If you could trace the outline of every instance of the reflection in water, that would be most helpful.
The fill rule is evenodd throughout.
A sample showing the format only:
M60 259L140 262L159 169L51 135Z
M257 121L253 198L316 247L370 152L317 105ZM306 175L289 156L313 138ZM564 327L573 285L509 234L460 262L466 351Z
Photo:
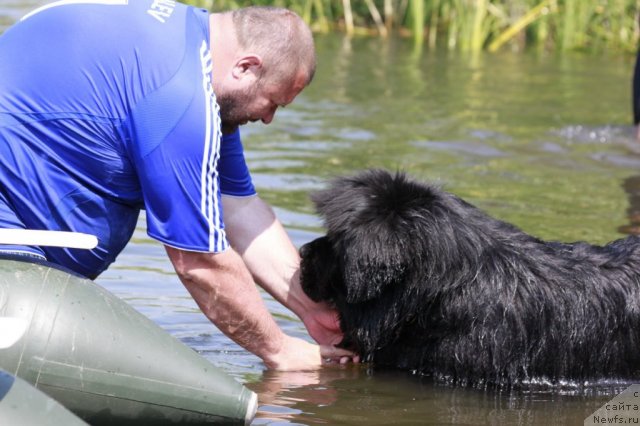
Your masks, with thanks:
M548 55L543 52L480 54L470 57L451 51L417 50L411 40L328 36L317 36L318 68L313 83L268 126L251 124L243 130L247 156L259 193L273 205L297 247L323 232L309 200L309 192L321 187L328 178L368 167L403 169L418 178L434 181L498 218L507 221L538 237L553 240L604 243L640 228L640 144L634 144L630 115L630 84L634 58L614 56L605 57L576 54ZM586 392L498 392L434 385L430 380L398 372L371 372L366 366L328 367L318 372L290 374L266 372L260 360L231 342L206 320L177 279L161 245L147 237L143 215L131 243L97 282L115 293L218 366L259 393L261 407L255 424L381 425L385 424L518 425L576 425L619 390L612 386ZM265 293L266 304L287 334L308 338L300 321ZM0 30L37 4L45 4L47 0L0 3Z
M626 386L615 386L593 389L588 393L537 391L516 391L502 392L436 385L429 379L400 372L384 371L374 371L364 366L338 366L315 372L293 373L266 372L259 383L248 385L262 397L255 425L270 425L293 422L298 424L383 425L389 424L424 425L450 424L455 425L559 425L580 424L590 414L611 398L609 395L621 392Z
M640 235L640 175L634 175L624 180L623 185L622 185L628 198L629 206L627 209L627 215L629 222L628 224L622 225L618 228L619 232L626 234Z

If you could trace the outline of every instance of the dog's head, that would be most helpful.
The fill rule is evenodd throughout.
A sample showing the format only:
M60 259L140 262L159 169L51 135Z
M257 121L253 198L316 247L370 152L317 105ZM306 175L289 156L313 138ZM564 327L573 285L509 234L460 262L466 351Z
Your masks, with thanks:
M301 247L303 288L312 299L335 302L337 298L343 299L348 303L362 303L377 297L386 287L396 282L402 281L411 260L412 244L416 238L413 216L416 212L410 208L417 194L407 190L405 178L401 175L394 176L379 170L371 170L352 177L345 177L334 180L328 189L314 193L312 199L319 214L323 217L327 235ZM403 189L399 190L397 185L402 185Z
M340 314L346 341L371 346L380 345L379 336L389 336L388 329L412 315L411 309L419 309L416 300L426 289L415 283L429 279L423 273L427 264L440 261L447 252L447 240L440 235L451 230L450 213L452 206L447 194L435 187L411 181L403 173L391 174L382 170L370 170L351 177L338 178L326 189L311 195L317 210L324 220L327 234L301 247L301 283L306 294L315 301L325 301L335 306ZM429 255L435 250L441 253L436 260ZM444 268L435 264L430 269Z

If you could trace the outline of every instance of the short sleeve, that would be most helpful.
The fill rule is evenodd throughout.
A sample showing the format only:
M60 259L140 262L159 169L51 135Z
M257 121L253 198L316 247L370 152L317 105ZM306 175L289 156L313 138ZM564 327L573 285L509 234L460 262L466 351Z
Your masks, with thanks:
M147 221L147 233L153 238L173 247L189 251L218 252L224 251L228 246L224 228L221 200L220 179L218 172L221 142L219 108L211 86L211 59L207 42L195 29L196 25L187 25L186 50L182 64L171 78L153 92L148 94L132 109L129 126L132 137L128 147L136 170L142 192Z
M223 135L220 150L220 157L218 170L220 178L220 186L222 194L242 197L255 195L256 193L245 158L239 130L237 128L236 131L230 134Z

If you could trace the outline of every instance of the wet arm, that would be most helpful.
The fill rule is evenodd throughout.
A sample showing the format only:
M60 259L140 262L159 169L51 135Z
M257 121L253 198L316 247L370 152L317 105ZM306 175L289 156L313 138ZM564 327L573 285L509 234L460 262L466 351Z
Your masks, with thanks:
M312 337L321 344L334 345L342 341L342 334L340 330L336 313L323 304L317 304L307 297L301 287L299 279L299 257L298 252L270 207L257 196L240 198L234 197L222 197L227 235L232 245L241 255L256 282L281 303L293 311L304 323Z
M204 314L225 334L241 346L260 357L270 369L293 370L316 368L320 366L324 357L339 359L345 353L332 347L319 347L302 340L285 335L277 325L264 304L261 297L239 255L231 249L217 254L184 251L166 246L167 252L181 280Z

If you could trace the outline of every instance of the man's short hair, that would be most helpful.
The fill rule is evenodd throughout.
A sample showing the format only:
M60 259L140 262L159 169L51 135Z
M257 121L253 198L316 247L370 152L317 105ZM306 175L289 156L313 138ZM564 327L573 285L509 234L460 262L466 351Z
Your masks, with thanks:
M253 49L262 56L265 71L270 81L280 82L290 79L300 71L305 71L308 77L307 85L311 80L315 72L316 63L315 52L311 31L298 14L284 8L264 6L251 6L235 10L231 12L237 38L240 46L245 49Z

